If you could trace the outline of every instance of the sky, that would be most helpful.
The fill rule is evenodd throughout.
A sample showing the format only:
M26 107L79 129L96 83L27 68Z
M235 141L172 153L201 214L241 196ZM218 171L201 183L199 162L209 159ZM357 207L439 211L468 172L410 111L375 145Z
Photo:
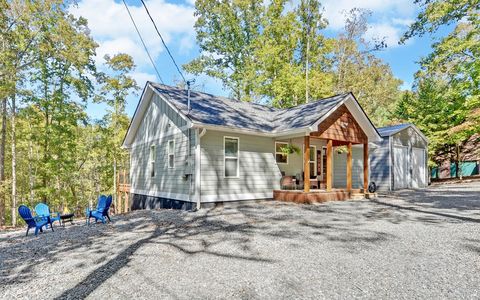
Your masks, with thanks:
M71 14L86 17L92 36L99 44L95 59L99 70L104 69L103 58L105 54L113 55L119 53L126 53L132 56L136 64L136 68L132 75L142 89L147 81L162 81L166 84L174 84L180 77L163 46L149 18L139 0L128 0L126 1L160 73L161 80L157 77L126 10L123 2L116 0L80 0L76 6L71 8ZM369 20L370 27L366 34L366 39L385 38L387 48L375 54L390 65L395 76L403 81L402 89L410 89L414 79L414 74L419 68L418 62L431 51L430 46L436 37L432 36L417 37L408 40L406 44L399 45L398 41L418 13L419 8L410 0L323 0L324 13L329 22L325 35L334 36L342 30L344 22L343 12L356 7L370 10L372 14ZM175 59L180 66L190 61L199 55L199 48L195 41L194 22L194 0L181 1L177 0L145 0L150 12ZM217 95L228 96L228 91L224 90L220 82L205 76L195 76L196 85L200 90ZM89 103L87 111L91 118L101 119L106 111L105 105ZM139 99L141 91L127 97L127 114L132 117ZM194 78L187 75L187 80Z

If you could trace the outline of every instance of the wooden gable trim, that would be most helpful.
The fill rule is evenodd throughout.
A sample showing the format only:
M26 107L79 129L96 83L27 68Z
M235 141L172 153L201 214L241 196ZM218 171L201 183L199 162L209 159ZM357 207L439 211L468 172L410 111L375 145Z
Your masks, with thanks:
M368 137L345 105L343 104L321 123L317 126L317 131L311 133L310 135L320 138L344 142L349 142L357 144L361 144L368 143Z

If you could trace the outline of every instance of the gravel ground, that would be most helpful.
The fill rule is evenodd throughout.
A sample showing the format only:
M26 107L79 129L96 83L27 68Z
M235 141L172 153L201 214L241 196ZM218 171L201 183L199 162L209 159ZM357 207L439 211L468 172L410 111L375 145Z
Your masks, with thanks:
M136 211L124 216L114 217L111 224L86 226L79 219L75 225L24 238L24 231L0 233L0 299L27 299L128 298L141 299L164 298L172 299L251 298L271 299L292 298L334 299L357 298L406 299L480 299L480 216L478 212L480 186L467 188L475 191L469 194L471 198L462 202L472 204L471 213L465 214L470 209L462 203L461 208L440 206L433 198L424 205L421 193L405 192L373 201L364 200L308 205L274 202L261 202L201 211L195 213L170 210ZM446 188L440 194L456 194Z

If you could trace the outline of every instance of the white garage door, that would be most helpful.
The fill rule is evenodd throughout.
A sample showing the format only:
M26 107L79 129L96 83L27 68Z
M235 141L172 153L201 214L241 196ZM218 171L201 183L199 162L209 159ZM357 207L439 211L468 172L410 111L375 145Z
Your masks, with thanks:
M399 189L408 188L408 147L398 146L394 146L393 151L394 149L394 188Z
M425 158L425 150L420 148L412 148L412 187L415 188L422 188L426 187L426 178L425 174L426 169Z

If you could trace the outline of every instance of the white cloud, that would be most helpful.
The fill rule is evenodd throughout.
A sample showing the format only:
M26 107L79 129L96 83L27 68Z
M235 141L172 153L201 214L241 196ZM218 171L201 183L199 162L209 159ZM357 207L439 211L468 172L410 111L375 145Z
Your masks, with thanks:
M410 1L386 0L324 0L325 15L329 22L328 28L334 31L338 31L343 30L345 18L345 13L355 8L367 9L373 13L369 20L369 28L364 38L371 40L384 38L389 48L398 46L398 41L408 25L413 22L412 18L416 12L414 4Z
M140 88L143 88L143 84L148 81L158 82L159 80L155 74L153 74L145 72L135 72L130 75L136 80L136 81Z
M69 11L76 16L84 16L87 20L93 37L99 44L97 51L97 62L101 62L105 54L127 53L132 56L139 69L151 68L148 58L133 25L122 2L117 3L113 0L83 0ZM195 19L193 15L194 9L190 4L176 4L168 3L163 0L150 0L145 2L167 44L171 47L173 43L181 49L193 47L194 25ZM154 61L164 49L147 14L142 6L130 6L128 6L147 46Z
M388 48L392 48L398 46L398 42L402 33L403 33L399 28L385 23L380 24L375 24L369 27L369 28L365 35L366 39L371 41L376 40L384 40Z

